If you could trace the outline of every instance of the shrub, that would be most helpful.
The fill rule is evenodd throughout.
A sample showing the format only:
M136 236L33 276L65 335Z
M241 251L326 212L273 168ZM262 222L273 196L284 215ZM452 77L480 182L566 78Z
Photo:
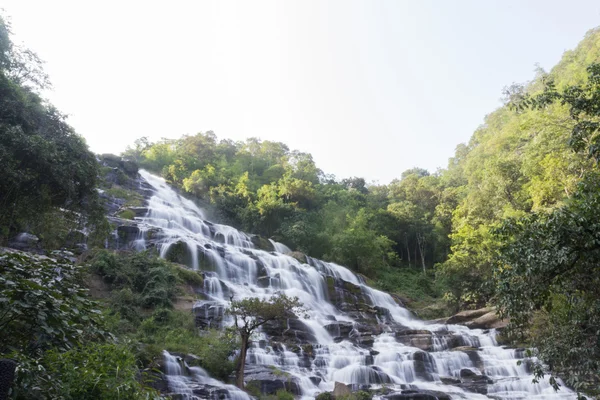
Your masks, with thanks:
M137 380L139 373L133 353L128 349L127 344L101 343L89 343L83 346L74 348L66 352L60 352L53 350L46 352L42 358L38 359L21 360L17 372L16 392L12 396L17 399L61 399L68 400L91 399L117 399L126 400L149 399L159 399L158 393L143 387Z
M15 351L33 356L50 347L67 350L79 344L86 339L102 337L106 334L102 329L102 320L97 303L87 298L87 291L82 285L82 268L71 264L34 256L26 253L15 252L0 254L0 324L2 331L0 338L0 354Z

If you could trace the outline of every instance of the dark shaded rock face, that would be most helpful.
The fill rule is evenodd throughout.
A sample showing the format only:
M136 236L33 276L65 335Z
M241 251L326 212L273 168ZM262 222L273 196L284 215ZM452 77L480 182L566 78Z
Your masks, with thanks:
M421 391L413 390L407 390L400 393L394 393L384 396L383 395L383 399L390 400L449 400L452 398L450 396L444 393L435 391L429 391L425 390Z
M273 394L282 389L297 395L301 394L300 386L296 378L276 368L270 368L259 366L246 368L245 379L247 388L255 388L264 394Z
M299 319L290 318L286 320L282 320L270 321L263 325L263 331L276 341L286 343L298 343L296 344L316 343L316 339L309 328Z
M26 232L22 232L17 235L10 240L8 244L8 247L23 251L39 254L43 253L40 243L39 238L32 234Z
M8 394L10 389L13 384L15 377L15 372L17 364L14 360L8 359L0 359L0 400L8 400Z
M408 346L416 347L422 350L427 351L433 351L433 341L432 332L425 330L402 330L395 333L397 341L404 344Z
M251 242L259 249L271 252L271 251L275 251L275 249L272 243L267 239L261 236L257 235L252 235L251 237L250 235Z
M225 310L222 304L214 301L206 301L193 309L195 317L195 321L196 325L200 328L221 328L223 320Z

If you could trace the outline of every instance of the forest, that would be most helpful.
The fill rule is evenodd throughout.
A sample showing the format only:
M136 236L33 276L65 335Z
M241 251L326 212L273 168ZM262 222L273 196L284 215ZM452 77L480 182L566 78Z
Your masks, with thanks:
M508 85L503 92L503 105L489 114L467 143L458 145L446 168L435 171L416 168L398 172L398 178L387 184L371 183L360 177L338 178L320 169L310 154L292 150L286 144L253 138L235 143L210 131L153 142L142 136L123 153L121 157L157 174L214 215L214 219L250 233L274 239L296 251L351 268L377 288L401 295L421 318L436 318L491 305L511 321L503 334L508 342L532 348L543 363L536 364L536 374L562 377L570 387L589 396L598 395L600 368L600 137L600 29L592 29L575 49L567 52L550 72L538 68L530 82ZM90 230L89 253L84 254L88 267L115 289L106 306L81 294L87 278L76 268L61 263L66 278L50 293L51 305L43 285L30 282L50 282L50 272L58 265L5 255L0 258L0 327L7 333L0 341L0 355L24 361L19 374L22 391L11 394L16 398L42 398L40 393L72 393L64 398L85 398L76 390L120 390L123 398L152 398L151 382L138 379L140 359L152 376L151 358L159 353L158 344L170 343L173 347L194 346L197 353L227 359L236 343L232 333L214 332L209 336L193 337L190 318L172 309L177 283L198 281L199 277L149 254L125 255L99 250L110 228L97 189L102 186L102 168L83 140L66 122L66 117L39 95L48 82L37 55L12 43L9 25L0 22L0 162L3 168L0 183L0 245L7 245L17 233L28 232L39 237L46 252L62 248L76 230ZM109 371L97 376L74 376L69 365L89 363ZM212 362L212 375L227 377L234 365ZM150 280L164 296L148 293ZM151 311L142 316L127 310L138 308ZM111 375L110 368L124 371L122 376ZM167 320L180 328L167 330ZM38 267L22 268L30 262Z

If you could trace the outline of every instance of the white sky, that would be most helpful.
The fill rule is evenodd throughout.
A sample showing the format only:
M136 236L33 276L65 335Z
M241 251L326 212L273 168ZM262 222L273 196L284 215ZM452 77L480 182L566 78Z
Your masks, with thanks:
M587 30L600 24L600 2L589 0L551 1L547 0L363 1L248 1L132 1L0 0L0 6L11 19L16 39L42 56L55 88L46 95L60 110L70 115L69 122L84 136L93 151L118 153L140 136L174 138L212 129L219 137L240 140L250 137L281 141L296 149L312 153L319 167L340 177L359 176L386 183L410 167L419 166L432 170L445 166L457 143L466 142L485 115L499 106L503 86L531 79L536 61L548 70L559 60L564 50L574 48Z

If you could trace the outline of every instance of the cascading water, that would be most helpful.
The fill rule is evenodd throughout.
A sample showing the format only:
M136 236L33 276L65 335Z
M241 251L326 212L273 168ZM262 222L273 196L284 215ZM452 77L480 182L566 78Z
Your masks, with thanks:
M303 339L313 343L311 357L307 357L303 350L291 351L282 344L275 349L268 344L266 332L259 334L248 354L247 367L275 366L293 380L301 398L314 398L318 393L333 390L336 381L361 387L378 388L382 386L393 392L414 389L446 393L452 398L477 399L575 399L577 395L564 387L557 393L545 379L534 385L526 363L516 364L523 352L497 346L494 330L486 331L455 325L428 324L415 318L388 294L368 287L361 278L342 266L307 257L305 264L283 253L291 250L282 244L271 241L275 251L268 252L255 248L250 236L231 227L206 221L204 212L191 201L181 197L160 178L141 170L140 175L150 185L152 194L148 201L148 213L143 217L136 218L141 234L130 246L139 250L147 246L146 232L152 231L159 238L153 242L163 257L176 247L184 247L189 267L205 271L204 290L205 299L195 305L195 313L214 317L214 324L231 324L222 314L231 297L238 299L253 297L267 299L279 291L298 297L308 311L297 321L306 332ZM191 395L195 385L208 385L219 389L219 396L238 399L249 398L246 394L207 376L203 370L186 367L173 356L164 352L170 390L187 398L212 398ZM366 327L360 311L341 310L333 304L332 293L337 294L339 283L359 292L377 322ZM428 352L409 340L431 340ZM460 384L459 379L479 383L478 389Z

